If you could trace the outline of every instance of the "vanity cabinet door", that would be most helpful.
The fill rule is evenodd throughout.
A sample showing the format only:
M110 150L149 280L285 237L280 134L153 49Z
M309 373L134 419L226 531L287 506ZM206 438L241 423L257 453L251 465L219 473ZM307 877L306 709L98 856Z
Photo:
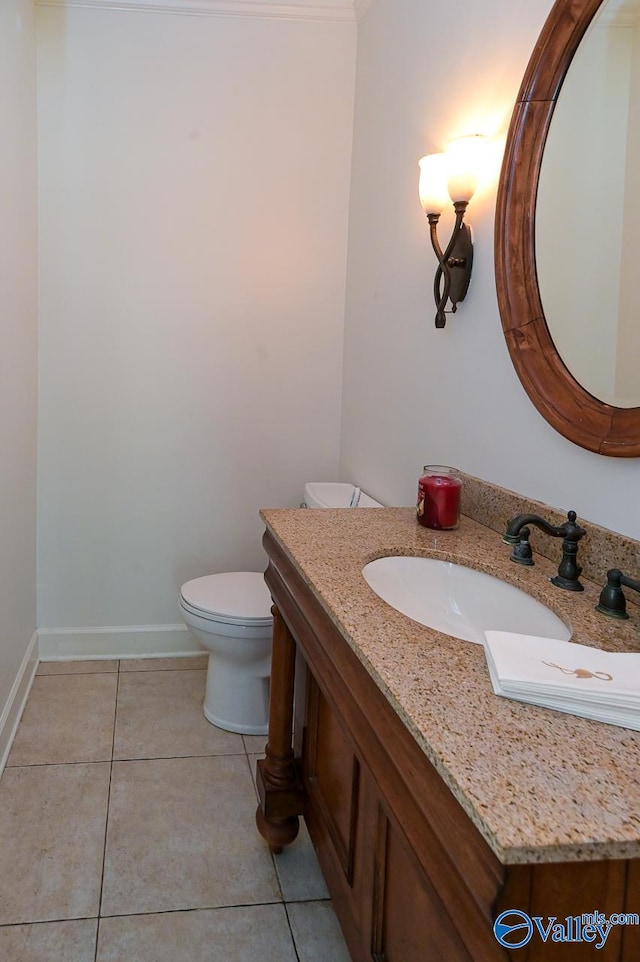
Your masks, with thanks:
M431 882L408 844L401 828L392 817L388 816L382 805L378 802L376 841L374 856L374 882L372 895L371 958L378 962L473 962L457 930L457 925L464 924L464 920L450 917Z
M364 892L367 884L362 872L362 834L363 826L361 780L362 770L351 741L321 692L310 672L305 681L305 702L302 768L306 796L305 819L346 940L353 958L362 959L359 946L363 923Z
M388 811L370 771L359 757L354 745L312 676L308 674L306 685L306 718L304 731L303 776L307 799L306 820L332 895L334 905L355 962L473 962L455 928L462 920L450 919L432 884L409 845L400 825Z
M309 797L309 807L319 811L343 877L349 887L353 887L357 829L358 823L360 784L360 766L351 741L333 713L314 680L310 679L308 687L308 708L305 741L304 774L305 788Z

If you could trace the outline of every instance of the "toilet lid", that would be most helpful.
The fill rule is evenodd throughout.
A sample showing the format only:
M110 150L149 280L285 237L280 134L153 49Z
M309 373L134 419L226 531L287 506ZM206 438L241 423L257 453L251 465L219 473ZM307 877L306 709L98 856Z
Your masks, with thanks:
M272 624L271 607L273 602L261 572L226 572L194 579L184 584L181 589L182 598L191 608L202 612L204 616L214 620L218 619L227 623L239 623L259 626Z

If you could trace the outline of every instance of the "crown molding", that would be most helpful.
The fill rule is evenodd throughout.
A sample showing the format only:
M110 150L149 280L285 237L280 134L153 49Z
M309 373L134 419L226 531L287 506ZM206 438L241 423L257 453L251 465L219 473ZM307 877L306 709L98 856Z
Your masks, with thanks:
M304 20L346 22L355 22L354 0L272 0L36 0L37 6L113 10L200 16L245 17L292 20ZM364 5L368 5L372 0L364 0ZM359 6L363 0L355 0Z
M365 14L374 1L375 0L353 0L354 11L356 20L361 21Z

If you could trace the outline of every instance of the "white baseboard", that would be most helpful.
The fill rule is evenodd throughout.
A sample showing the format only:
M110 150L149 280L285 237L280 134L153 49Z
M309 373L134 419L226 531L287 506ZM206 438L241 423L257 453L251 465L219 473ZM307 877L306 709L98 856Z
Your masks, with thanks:
M8 698L0 717L0 775L4 769L26 702L35 674L39 660L38 643L38 634L34 633L26 652Z
M40 661L97 659L182 656L198 654L204 652L185 625L162 625L158 626L132 626L40 629L38 633Z

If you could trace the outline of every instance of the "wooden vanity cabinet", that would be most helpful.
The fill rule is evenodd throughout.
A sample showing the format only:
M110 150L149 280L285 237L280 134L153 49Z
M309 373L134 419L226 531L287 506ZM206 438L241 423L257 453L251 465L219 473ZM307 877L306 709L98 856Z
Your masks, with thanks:
M532 939L530 945L511 953L500 946L493 935L493 922L500 910L510 908L562 918L565 913L638 911L637 864L622 861L560 865L505 866L497 858L430 761L276 541L267 532L264 542L271 562L265 576L274 600L274 647L269 737L265 759L258 762L259 829L276 851L296 836L296 815L305 818L339 920L354 962L501 962L512 956L524 962L597 958L637 961L636 930L620 928L601 952L588 945L554 945Z
M412 962L416 960L468 960L472 958L456 928L463 919L478 913L476 905L465 906L465 898L458 896L455 907L445 905L430 877L429 866L424 864L404 832L408 821L414 817L408 806L396 817L369 768L340 723L312 675L307 686L307 712L303 738L302 775L306 793L305 818L354 959L381 962ZM442 870L445 857L432 833L417 825L411 835L423 836L420 854L439 862ZM494 939L483 958L498 957ZM488 915L484 927L489 933Z
M266 577L276 607L268 758L259 763L258 776L261 810L276 821L303 814L354 962L460 962L504 960L505 955L492 934L491 909L504 874L502 866L463 811L408 730L275 541L267 534L264 541L271 560ZM282 684L280 648L296 654L293 753L296 765L289 768L291 785L284 784L286 734L277 730L292 694L290 680ZM280 838L269 841L278 849ZM297 775L303 785L291 784ZM269 838L263 821L260 830Z

